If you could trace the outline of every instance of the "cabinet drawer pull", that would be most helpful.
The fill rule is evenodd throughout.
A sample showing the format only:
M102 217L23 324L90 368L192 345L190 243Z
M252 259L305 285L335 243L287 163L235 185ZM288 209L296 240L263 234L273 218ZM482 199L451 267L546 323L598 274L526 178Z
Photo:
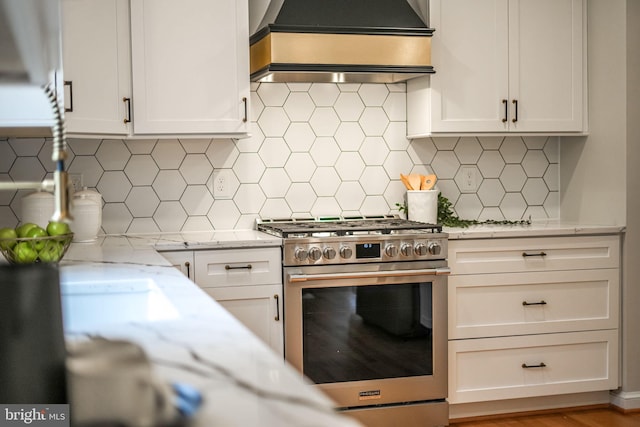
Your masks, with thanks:
M280 317L279 312L280 311L279 304L279 296L278 294L274 294L274 298L276 303L276 315L274 320L276 321L280 321Z
M123 103L124 101L127 105L127 116L123 119L124 124L130 123L131 121L131 98L125 97L123 97Z
M530 306L541 305L545 305L547 304L546 301L542 300L538 302L532 302L523 301L522 304L524 306Z
M536 365L528 365L525 363L524 363L521 365L523 369L541 368L543 368L547 366L544 362L542 362Z
M186 261L184 264L184 265L186 269L187 276L190 280L190 262Z
M243 96L242 101L244 105L244 116L242 121L245 122L247 122L248 118L248 101L246 97L244 97Z
M73 85L72 81L64 81L64 86L68 86L69 88L69 108L65 108L64 111L67 112L73 112L73 92L72 85Z
M504 116L502 120L503 123L506 123L508 119L508 101L507 99L503 99L502 102L504 106Z
M512 120L513 123L516 123L518 120L518 101L515 99L513 99L512 103L514 104L515 110L514 118Z
M225 265L225 270L244 269L252 270L252 265L250 264L248 264L244 266L237 266Z
M533 253L523 252L522 255L524 257L544 257L548 254L542 251L537 253Z

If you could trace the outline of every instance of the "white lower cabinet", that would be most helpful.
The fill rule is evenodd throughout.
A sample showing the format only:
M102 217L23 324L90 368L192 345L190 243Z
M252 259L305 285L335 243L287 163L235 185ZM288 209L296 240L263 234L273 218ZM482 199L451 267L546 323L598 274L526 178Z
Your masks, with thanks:
M618 388L620 276L620 237L616 235L593 236L462 239L449 241L449 263L452 273L448 280L449 362L449 403L457 404L608 390Z
M284 355L284 344L282 290L281 247L270 247L268 248L254 248L160 252L163 256L190 278L255 334L279 354Z

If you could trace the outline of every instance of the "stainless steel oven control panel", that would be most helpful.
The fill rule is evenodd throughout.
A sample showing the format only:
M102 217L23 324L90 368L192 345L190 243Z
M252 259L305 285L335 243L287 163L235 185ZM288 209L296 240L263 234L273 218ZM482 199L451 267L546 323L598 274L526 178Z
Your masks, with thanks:
M447 258L447 237L441 234L427 234L421 235L399 236L383 236L377 235L373 237L360 236L338 237L329 239L307 238L286 240L284 246L284 257L283 261L285 266L300 265L323 265L356 263L389 262L424 260L442 260Z

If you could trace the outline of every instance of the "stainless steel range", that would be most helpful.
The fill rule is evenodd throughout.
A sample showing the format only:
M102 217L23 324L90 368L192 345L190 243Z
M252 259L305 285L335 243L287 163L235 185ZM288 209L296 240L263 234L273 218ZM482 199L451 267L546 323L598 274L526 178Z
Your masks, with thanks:
M339 409L357 418L370 427L399 425L408 426L442 426L448 424L447 379L447 237L440 226L401 219L396 216L271 220L259 220L257 229L283 238L285 358L336 401Z

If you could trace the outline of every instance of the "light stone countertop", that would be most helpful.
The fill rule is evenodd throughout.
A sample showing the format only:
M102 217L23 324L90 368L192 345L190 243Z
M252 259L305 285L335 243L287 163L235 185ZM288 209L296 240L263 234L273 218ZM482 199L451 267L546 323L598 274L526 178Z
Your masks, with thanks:
M443 231L449 234L449 240L468 239L531 237L570 236L601 234L617 234L625 231L625 226L615 225L580 224L563 221L551 220L546 221L534 221L528 225L488 225L484 224L471 226L466 228L456 227L457 228L444 227Z
M194 427L273 426L319 426L356 427L358 423L334 412L332 402L323 394L306 383L297 371L285 362L215 301L168 263L154 248L159 240L134 237L106 236L93 243L72 244L60 267L65 334L68 340L82 339L88 335L112 339L126 339L141 345L152 360L155 371L162 379L171 382L177 381L193 385L203 393L204 403L189 425ZM127 289L153 291L159 289L172 306L161 310L123 310L116 293ZM103 290L96 297L100 300L84 322L81 306L93 305L84 301L74 307L74 294L90 291L94 285ZM241 233L243 244L252 239ZM267 239L271 245L278 242Z

